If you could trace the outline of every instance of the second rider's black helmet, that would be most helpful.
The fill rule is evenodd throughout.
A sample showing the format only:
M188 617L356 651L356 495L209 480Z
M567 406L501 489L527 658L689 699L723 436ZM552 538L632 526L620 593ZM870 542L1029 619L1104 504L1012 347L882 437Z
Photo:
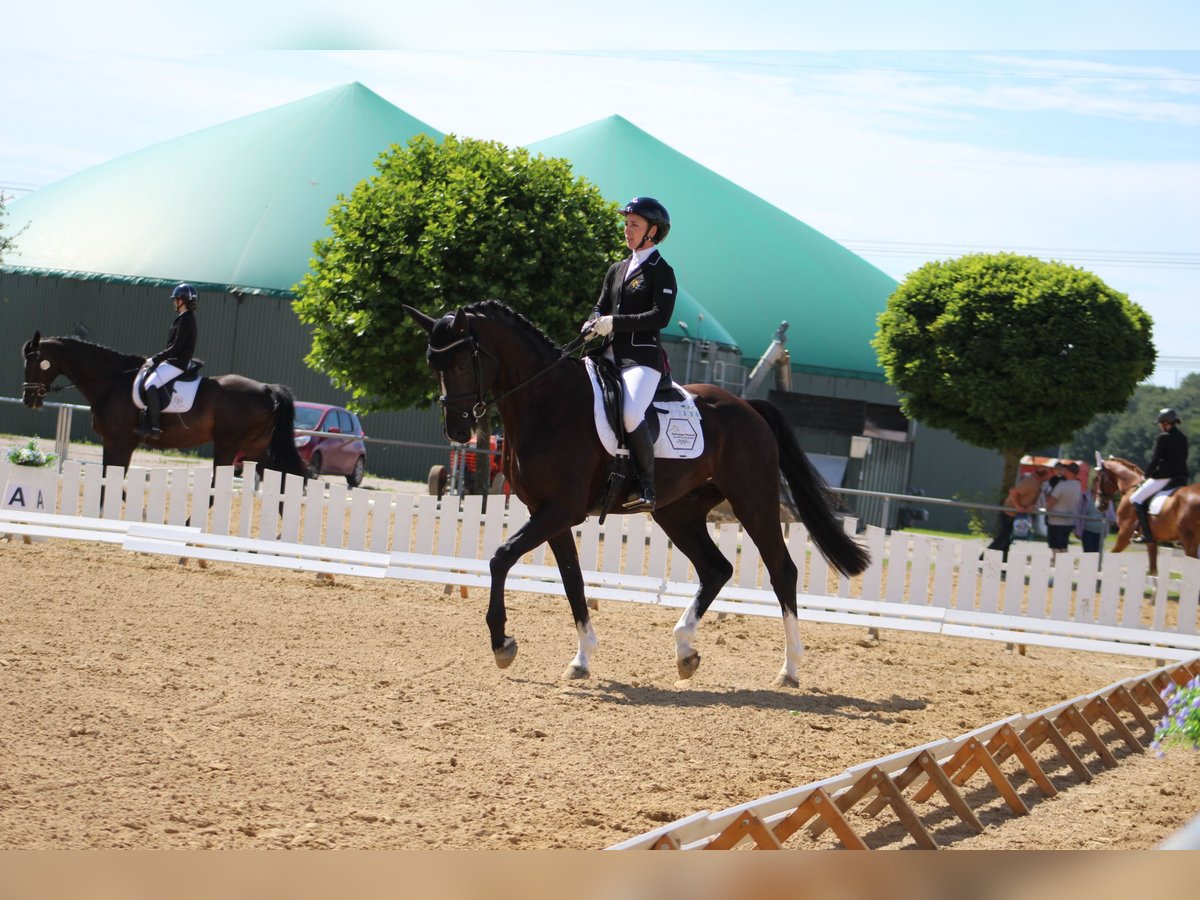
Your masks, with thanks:
M631 199L620 211L622 215L635 214L647 220L650 224L658 227L653 242L660 245L666 237L670 229L670 216L663 204L651 197L642 196Z
M198 300L198 293L195 287L187 283L180 283L172 290L171 299L182 299L185 303L186 308L193 310L196 308Z
M1169 422L1176 425L1182 421L1174 408L1165 408L1160 410L1156 418L1157 423Z

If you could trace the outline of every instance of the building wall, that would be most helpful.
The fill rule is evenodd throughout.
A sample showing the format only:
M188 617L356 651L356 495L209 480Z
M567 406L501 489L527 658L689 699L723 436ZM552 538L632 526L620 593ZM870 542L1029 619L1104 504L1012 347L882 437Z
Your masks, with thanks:
M910 423L911 453L907 478L898 481L894 452L886 454L890 473L886 486L872 470L862 471L865 464L851 458L846 470L846 485L898 493L922 492L925 496L969 502L996 503L1004 462L998 453L966 444L947 431L928 428L918 423ZM898 407L898 397L891 385L880 381L792 372L792 387L795 392L839 399L871 406ZM851 435L845 432L810 428L800 423L793 423L805 452L849 456ZM929 519L924 525L935 530L966 531L972 511L928 504ZM995 513L983 512L981 517L989 530Z
M910 480L914 488L924 489L926 496L994 505L999 503L1004 460L998 452L969 445L957 439L948 431L933 429L917 424L915 430L914 450ZM972 512L949 507L929 506L930 518L927 524L929 528L952 531L966 531ZM996 513L992 511L976 511L988 533L992 531Z

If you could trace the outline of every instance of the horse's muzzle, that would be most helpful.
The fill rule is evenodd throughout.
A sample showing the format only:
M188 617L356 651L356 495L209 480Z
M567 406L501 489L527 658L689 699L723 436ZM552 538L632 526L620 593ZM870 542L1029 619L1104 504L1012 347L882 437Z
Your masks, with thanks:
M475 429L475 422L472 420L452 420L447 419L445 426L445 433L448 440L454 443L463 444L467 443L471 438Z
M23 392L22 401L24 405L32 409L41 409L47 392L45 386L38 384L27 384L23 386Z

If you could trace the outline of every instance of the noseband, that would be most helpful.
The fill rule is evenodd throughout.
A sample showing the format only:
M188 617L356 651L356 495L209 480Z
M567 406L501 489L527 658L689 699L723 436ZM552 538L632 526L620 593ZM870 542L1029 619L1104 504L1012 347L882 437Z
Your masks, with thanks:
M438 397L438 402L447 417L453 413L474 423L484 416L491 404L484 397L482 370L480 358L481 354L485 354L497 362L496 357L479 343L473 332L468 328L467 335L441 347L428 346L428 356L447 352L465 344L470 347L475 384L473 391L466 391L451 395L444 394ZM476 401L469 412L453 409L450 404L472 399Z

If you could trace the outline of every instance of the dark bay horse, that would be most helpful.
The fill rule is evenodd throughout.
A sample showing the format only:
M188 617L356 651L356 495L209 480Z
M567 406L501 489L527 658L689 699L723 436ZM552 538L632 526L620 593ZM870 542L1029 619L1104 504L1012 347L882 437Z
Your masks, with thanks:
M192 409L185 413L163 413L161 437L145 441L153 449L183 449L213 442L213 466L230 465L239 451L262 465L285 473L304 474L304 467L294 445L294 408L292 394L285 386L261 383L236 374L202 378ZM23 347L24 367L23 403L30 408L40 408L55 379L61 374L80 390L91 407L93 426L102 438L102 465L127 468L140 439L136 431L140 415L131 398L133 380L145 359L73 337L42 337L38 331Z
M429 333L427 359L440 381L446 436L452 441L467 442L485 410L494 403L504 424L505 474L514 493L530 508L530 519L497 550L491 561L491 593L486 619L496 663L506 669L518 654L515 638L506 634L505 576L522 555L547 541L554 553L578 634L578 652L564 674L572 679L590 676L590 659L598 644L589 616L572 528L585 519L603 488L609 457L598 438L593 418L592 388L582 361L565 356L533 323L494 299L472 305L438 319L406 306L405 310ZM781 468L802 519L820 552L842 574L857 574L867 567L870 557L841 527L833 512L836 501L799 446L781 414L766 401L745 401L713 385L688 385L702 414L703 456L690 460L660 459L656 465L658 504L652 517L695 567L701 587L674 628L677 669L682 678L691 678L701 659L693 644L698 622L734 571L711 537L705 515L725 498L759 550L783 612L786 656L776 684L798 687L798 664L803 652L796 612L797 570L783 539L779 516ZM622 513L618 503L608 513Z
M1138 522L1136 511L1129 500L1134 488L1144 480L1144 473L1138 466L1124 459L1110 457L1105 460L1098 460L1096 488L1100 511L1104 511L1116 493L1123 494L1116 511L1119 534L1111 552L1121 552L1129 545ZM1197 557L1200 546L1200 484L1192 484L1177 490L1167 498L1159 514L1150 516L1151 530L1156 541L1177 542L1181 544L1187 557ZM1157 575L1157 542L1147 545L1149 574Z

